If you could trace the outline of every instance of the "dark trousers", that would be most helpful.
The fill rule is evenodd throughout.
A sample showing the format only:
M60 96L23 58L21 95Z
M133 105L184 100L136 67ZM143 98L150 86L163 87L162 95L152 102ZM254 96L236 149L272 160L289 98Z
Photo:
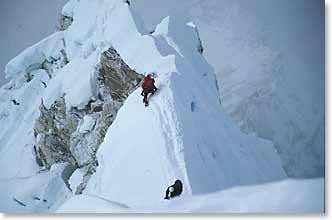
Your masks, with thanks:
M176 196L178 196L182 193L182 189L177 188L175 185L171 185L173 186L168 187L166 191L166 194L164 199L168 199L172 198ZM169 188L172 187L174 188L174 191L172 192L170 192Z
M149 93L154 94L154 93L156 89L154 86L154 88L150 87L147 87L143 89L142 93L144 97L143 100L143 102L147 104L148 102L148 95Z

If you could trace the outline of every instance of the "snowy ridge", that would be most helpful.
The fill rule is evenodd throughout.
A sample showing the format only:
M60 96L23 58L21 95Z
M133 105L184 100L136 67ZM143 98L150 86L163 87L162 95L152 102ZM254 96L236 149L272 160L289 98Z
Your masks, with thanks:
M34 70L34 76L30 83L24 83L24 76L18 72L25 72L30 63L21 58L26 56L20 55L11 62L7 69L13 78L12 84L21 79L22 85L14 89L2 88L0 94L7 98L0 101L1 111L7 106L14 111L2 113L4 117L0 118L1 123L10 123L8 138L4 134L0 136L1 146L0 164L3 168L19 157L24 163L6 171L6 179L1 180L0 188L5 188L8 180L17 181L17 177L31 177L36 180L36 187L44 182L39 181L40 169L35 162L33 128L37 116L41 97L47 109L63 95L67 109L74 108L83 109L90 101L98 96L96 89L96 79L102 53L110 48L114 48L129 67L139 73L155 72L158 91L150 97L150 107L144 107L140 93L142 89L137 89L129 95L117 114L97 152L98 165L96 171L87 182L83 195L75 196L66 203L69 207L61 210L69 211L80 205L81 200L96 203L103 207L103 211L112 211L130 207L134 210L158 211L154 205L162 203L165 189L177 179L181 179L184 185L183 198L214 192L241 185L260 184L287 178L278 157L270 141L258 138L254 135L244 135L232 120L225 114L221 104L214 71L201 54L201 43L196 27L188 18L167 16L156 28L153 34L149 34L138 16L128 5L121 0L106 1L72 0L64 7L63 13L73 17L73 22L65 31L61 32L62 44L51 54L61 54L55 59L67 60L56 67L49 78L46 70L42 69ZM76 186L85 181L79 168L73 173L72 178L61 178L66 187L50 205L50 211L54 211L69 197L73 195L69 190L75 191ZM40 49L40 57L30 58L31 62L43 62L57 38L52 38L51 43ZM93 126L93 119L86 116L76 128L83 133L88 132ZM25 198L17 188L15 186L2 197L9 198L14 194L28 200L34 192L27 189ZM29 111L24 111L18 106L12 105L7 97L24 100L23 104ZM10 209L0 203L0 208L4 207L5 211L19 209L15 203L10 203ZM38 212L47 210L32 206L22 211ZM18 123L17 116L27 119L24 123ZM34 56L30 48L22 53ZM19 130L10 126L20 124ZM60 166L60 174L66 167ZM46 89L40 81L47 83ZM47 183L53 185L54 178ZM28 88L35 85L33 92ZM8 198L3 201L8 205ZM108 201L113 201L109 208ZM170 208L168 211L179 211ZM23 97L23 92L29 98Z
M223 117L214 75L211 68L197 50L197 36L194 28L181 20L171 17L167 18L157 26L152 37L147 35L141 36L131 19L139 21L129 13L129 17L121 17L121 21L130 24L130 31L124 38L122 29L115 24L115 20L110 19L104 32L108 32L108 24L112 29L112 37L108 40L119 52L126 62L134 69L157 73L157 85L160 89L156 95L152 97L150 106L146 108L142 106L139 89L129 96L107 133L105 139L98 152L99 165L96 172L92 177L85 192L89 194L102 196L107 199L133 206L160 200L166 186L177 178L182 178L186 194L210 192L235 185L271 181L285 177L278 158L269 142L260 140L256 138L243 136L227 116ZM127 5L119 4L111 15L127 14L129 11ZM137 189L149 185L149 193ZM124 138L129 132L132 138ZM257 154L252 148L259 149ZM242 173L235 176L231 173ZM104 26L101 24L96 27Z
M146 0L132 2L132 7L139 11L147 25L152 30L166 15L179 14L189 14L200 31L200 36L204 46L204 55L210 64L214 67L220 87L220 94L222 98L222 103L227 113L231 115L243 132L248 133L254 133L258 136L272 141L280 157L287 175L293 178L324 177L324 43L324 2L309 1L305 4L301 1L295 1L279 0L272 3L262 0L247 1L237 0L184 0L180 1L174 0Z

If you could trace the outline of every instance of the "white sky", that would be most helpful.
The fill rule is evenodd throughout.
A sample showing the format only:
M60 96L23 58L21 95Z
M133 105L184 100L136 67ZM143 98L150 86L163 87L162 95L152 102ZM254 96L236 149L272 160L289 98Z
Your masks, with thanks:
M261 0L237 0L243 4L263 22L268 23L272 34L270 38L277 46L284 50L284 54L288 54L292 53L306 63L311 63L312 67L321 69L324 65L322 47L323 49L323 35L321 31L325 25L321 23L323 16L321 13L324 6L324 0L294 0L290 1L286 0L271 1ZM50 34L54 31L58 16L62 7L68 0L0 0L0 28L1 32L0 39L0 86L5 83L4 74L4 69L9 60L17 55L26 48L38 42ZM153 26L160 22L163 17L194 4L201 2L201 0L131 0L132 6L136 8L143 18L148 26ZM208 0L212 2L216 1L226 7L227 3L233 0ZM217 63L212 58L217 56L207 56L209 62L215 67ZM207 55L214 51L205 51ZM204 41L203 45L208 46ZM145 8L148 4L149 8Z

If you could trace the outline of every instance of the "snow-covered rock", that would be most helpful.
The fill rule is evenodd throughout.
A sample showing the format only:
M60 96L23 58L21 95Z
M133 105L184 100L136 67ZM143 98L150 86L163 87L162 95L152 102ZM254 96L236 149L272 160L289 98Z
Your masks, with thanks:
M7 65L6 72L7 76L13 79L1 89L1 124L7 124L0 132L1 151L0 166L5 167L18 157L20 157L20 162L8 167L3 173L1 179L13 179L35 175L40 169L38 165L47 170L57 163L67 162L79 167L84 171L83 180L77 188L76 192L80 193L84 188L88 179L93 172L97 163L95 156L96 151L103 139L109 126L114 119L118 110L128 95L138 84L143 77L129 68L122 60L118 53L110 45L88 56L87 51L82 47L82 56L78 56L76 60L67 60L68 49L66 45L65 32L60 31L24 51ZM11 193L15 195L15 190L11 187ZM87 55L89 61L84 60Z
M66 80L64 73L67 74L69 70L60 71L51 83L46 93L46 102L57 98L48 109L42 102L39 108L40 114L35 123L34 132L36 139L35 149L37 158L41 165L49 167L55 163L62 162L68 162L81 168L85 166L85 176L80 187L83 191L88 178L93 172L98 163L95 156L97 149L102 142L108 128L114 120L119 109L130 92L137 86L142 77L129 68L114 49L111 48L101 54L99 63L94 64L97 66L91 68L92 79L87 74L87 82L91 90L84 94L87 96L79 96L78 91L70 87L65 91L61 97L53 96L60 91L55 89L63 86L63 84L59 84L59 79ZM79 107L70 106L75 104Z
M95 195L132 206L155 202L161 200L165 187L176 179L183 179L185 194L198 194L215 191L231 186L277 180L285 177L279 160L270 142L259 139L254 136L243 135L233 122L223 111L219 99L214 72L197 50L198 39L195 29L187 24L190 20L174 17L167 17L156 28L152 36L139 34L140 29L133 25L124 39L122 31L112 33L110 41L117 49L128 65L137 70L145 66L145 71L154 72L159 76L155 79L159 90L157 94L151 97L150 106L146 108L141 104L140 90L134 91L127 99L107 133L103 142L98 151L97 156L99 165L90 180L86 189L83 194ZM113 15L127 14L128 7L124 5L117 5ZM122 17L122 22L131 24L132 20L138 21L133 13L126 17ZM107 25L121 30L117 21L110 19ZM148 187L148 192L139 190ZM131 138L124 138L129 134ZM150 61L147 67L146 60ZM139 52L139 55L131 51ZM109 14L105 9L105 14Z
M73 18L65 15L61 14L57 25L57 30L59 31L63 31L67 29L72 23L73 22Z
M6 65L5 72L7 79L14 79L9 83L15 84L12 86L18 87L21 85L14 85L18 83L18 79L22 78L26 74L31 74L32 70L44 69L48 74L51 79L52 73L55 71L51 68L61 69L68 62L66 54L64 50L65 47L64 42L64 37L63 32L57 32L38 43L25 50L19 55L13 59ZM51 66L52 68L48 67Z
M2 183L8 184L8 179L14 180L18 178L35 176L41 169L36 162L41 166L46 174L52 173L52 168L64 163L69 164L71 169L61 174L63 183L76 193L115 202L114 207L121 208L123 203L130 207L137 208L144 206L153 208L153 204L162 201L165 188L176 179L181 179L184 185L184 196L209 193L235 186L261 183L279 180L286 177L278 156L270 141L264 140L252 135L244 135L222 108L215 73L202 55L201 43L196 26L186 17L166 17L156 28L153 34L149 34L138 15L122 0L79 1L71 0L64 9L67 15L73 18L72 24L65 30L52 35L55 40L59 34L60 47L52 39L49 45L44 41L28 49L8 64L7 73L14 83L23 77L31 63L39 63L50 57L67 61L60 64L50 62L50 68L54 70L46 82L46 87L40 82L46 71L38 65L32 73L37 75L29 81L21 81L20 86L1 88L1 124L9 123L1 134L0 167L10 167L1 178ZM138 86L144 72L155 72L157 91L150 99L150 107L144 107ZM56 196L52 210L62 204L66 194L61 194L62 189L49 187ZM14 195L26 194L30 198L34 190L27 189L23 192L14 185L7 193ZM22 211L31 212L48 211L44 208L37 209L29 206ZM7 208L11 201L4 198L3 211L14 211ZM77 167L81 170L76 172L71 179L68 175ZM23 104L16 105L9 101L13 98ZM19 158L20 163L10 165ZM10 111L4 111L5 107L10 107Z
M79 186L84 180L83 178L86 172L84 170L80 169L76 169L72 174L70 177L69 182L70 188L73 193L76 194L77 187L79 187Z
M82 120L81 120L79 125L78 128L79 132L84 134L85 133L91 132L92 131L94 127L96 122L94 118L89 115L85 115L87 116L84 116Z

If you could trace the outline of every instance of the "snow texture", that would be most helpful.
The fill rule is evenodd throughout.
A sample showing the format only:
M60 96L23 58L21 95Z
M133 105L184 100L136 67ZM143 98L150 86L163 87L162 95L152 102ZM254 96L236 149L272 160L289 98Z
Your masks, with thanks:
M133 210L151 212L158 210L157 204L163 203L164 190L177 179L181 179L184 186L183 199L197 197L197 204L204 200L204 195L240 185L253 185L282 180L286 177L279 158L271 142L257 137L253 134L245 135L225 112L221 104L215 75L213 69L206 61L200 51L200 39L195 25L186 16L168 16L156 28L153 34L149 34L139 16L126 4L121 0L102 0L98 1L82 0L72 0L64 7L64 13L73 17L73 22L64 32L58 32L25 51L7 65L6 73L13 81L0 89L0 123L8 125L0 131L0 167L6 168L0 180L0 192L6 191L0 210L7 212L52 212L63 204L63 211L80 210L91 206L91 211L118 211L128 207ZM41 174L37 174L40 170L35 161L33 127L38 114L38 108L42 97L47 108L64 94L67 109L73 108L84 108L95 95L95 77L102 53L111 47L115 48L127 65L138 73L155 72L158 90L150 99L150 107L143 107L140 88L130 94L114 120L97 152L98 166L96 171L90 178L82 195L76 196L64 204L68 197L69 188L74 189L82 179L78 170L70 179L71 169L61 172L61 164L56 164L51 170ZM32 71L34 77L28 83L25 76L31 64L40 63L51 58L67 60L69 62L55 68L50 77L42 67ZM50 207L32 205L30 200L37 188L53 201ZM93 127L93 119L85 116L79 127L79 131L84 133ZM30 178L34 187L22 188L20 184L13 184L21 178ZM305 210L306 206L300 201L293 202L301 208L292 211ZM231 193L230 197L237 201L243 198ZM215 194L223 204L223 192ZM230 206L230 210L241 211L238 207ZM15 105L10 101L16 100L21 104ZM271 208L271 212L283 210ZM47 83L46 89L40 81ZM50 175L48 179L39 175ZM316 200L324 201L318 195ZM206 205L216 208L210 202ZM248 198L248 206L253 201ZM179 211L171 208L170 212Z
M63 32L57 32L52 35L48 37L40 42L23 51L20 55L11 60L6 66L5 71L6 79L13 78L17 75L25 72L29 72L41 65L44 60L50 61L53 59L58 59L61 55L60 50L64 49L63 40Z
M100 198L93 197L86 195L75 196L70 199L56 211L60 213L107 213L111 212L116 213L146 213L152 211L158 213L214 213L218 212L227 213L247 213L249 212L260 213L319 213L324 212L324 203L322 199L324 196L324 179L300 180L296 180L290 179L273 183L250 186L236 187L213 193L197 196L181 196L174 199L153 204L153 207L149 206L137 208L128 207L124 204L120 204ZM91 206L91 204L99 204L95 206Z
M87 133L91 131L95 125L96 122L94 118L88 115L86 115L85 117L84 115L83 121L79 124L79 128L78 128L80 133Z
M0 206L2 211L20 213L32 212L37 213L54 212L65 200L71 197L71 192L67 187L63 178L65 175L67 164L56 164L47 172L42 172L29 176L17 178L3 179L0 180Z
M286 0L273 1L257 0L246 1L238 0L167 0L138 0L132 2L132 7L139 11L148 27L151 31L166 15L179 14L188 14L193 20L200 32L200 36L204 47L204 55L215 70L217 76L223 106L245 133L254 133L258 136L272 141L277 150L287 174L292 177L307 178L324 176L324 48L324 1L294 0L290 2Z
M127 17L121 16L121 22L130 24L125 26L130 28L125 38L117 20L110 20L106 23L113 29L109 40L132 69L158 73L157 81L158 93L151 97L149 108L145 108L141 103L140 90L133 92L127 99L107 133L104 141L97 153L99 165L96 172L92 177L84 193L101 196L105 198L132 206L159 201L164 190L171 182L178 178L183 180L185 194L199 194L218 190L235 185L250 184L281 179L285 177L278 157L275 153L270 142L259 139L253 136L244 136L227 115L225 115L219 102L219 97L212 68L206 62L202 56L197 51L197 34L185 18L167 17L156 28L152 36L147 35L141 36L139 30L132 20L136 20L132 15L128 14L129 9L125 4L118 4L111 15L127 14ZM192 98L198 99L197 110L191 114L190 105ZM149 186L149 192L137 190ZM149 59L148 68L144 67ZM130 138L123 138L130 134ZM240 172L242 175L233 175Z
M83 176L84 172L79 169L76 169L72 174L70 177L69 182L70 187L71 191L75 194L77 188L83 180Z

